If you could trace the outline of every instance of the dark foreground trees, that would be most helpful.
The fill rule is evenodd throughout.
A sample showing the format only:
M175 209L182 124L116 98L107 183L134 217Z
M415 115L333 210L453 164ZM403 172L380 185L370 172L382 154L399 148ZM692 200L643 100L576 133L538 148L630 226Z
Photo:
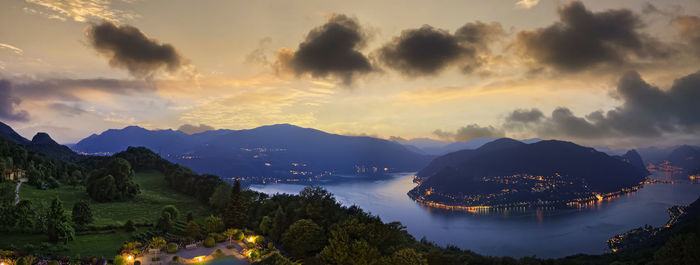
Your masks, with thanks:
M247 212L246 203L241 191L241 187L240 183L237 179L234 184L231 192L230 197L224 216L223 220L226 227L231 228L242 228L246 225L247 221Z
M76 228L83 229L89 224L93 222L93 217L91 209L89 205L86 201L80 201L75 203L72 210L72 220L76 227Z
M62 202L57 196L52 202L47 215L46 233L47 233L50 242L55 243L61 242L66 243L74 239L74 230L70 223L68 216L65 212Z
M128 161L121 158L112 158L104 167L94 170L90 175L87 181L87 192L91 198L99 202L121 201L133 198L135 196L139 193L139 186L133 182L134 173Z

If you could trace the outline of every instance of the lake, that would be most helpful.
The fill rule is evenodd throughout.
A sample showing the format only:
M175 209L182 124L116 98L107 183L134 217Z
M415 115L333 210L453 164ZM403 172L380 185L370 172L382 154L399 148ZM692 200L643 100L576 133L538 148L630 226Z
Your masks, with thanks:
M396 174L388 179L374 181L370 180L334 183L321 185L335 195L336 199L344 205L357 205L366 211L379 216L386 222L398 221L406 226L409 233L418 239L425 236L428 240L443 246L452 245L471 250L483 255L520 257L527 256L535 256L545 258L556 258L580 253L593 254L600 254L608 251L606 240L613 236L644 225L663 226L668 220L667 208L674 205L686 205L696 200L700 194L700 184L648 184L638 191L594 206L573 210L524 210L512 209L484 215L479 215L426 208L416 203L405 194L416 185L411 181L414 173ZM282 193L296 194L306 186L295 184L270 184L266 185L252 185L251 189L269 194Z

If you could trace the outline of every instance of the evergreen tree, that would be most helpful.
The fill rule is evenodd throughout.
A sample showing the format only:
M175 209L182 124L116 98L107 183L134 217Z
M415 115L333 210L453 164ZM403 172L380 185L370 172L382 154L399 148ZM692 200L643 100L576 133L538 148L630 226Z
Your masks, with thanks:
M172 218L169 212L164 211L158 219L157 218L156 225L156 229L157 229L163 232L168 232L171 230L172 226Z
M57 196L52 202L48 212L47 221L47 227L46 231L50 242L57 243L60 241L67 242L74 239L74 229L70 224L68 216L65 212L62 202Z
M246 204L242 195L240 183L237 179L233 186L232 190L226 210L224 216L224 222L227 228L242 228L246 224L247 218L247 211Z
M280 239L282 234L286 231L287 227L285 221L286 223L286 216L280 205L276 211L273 220L269 233L269 234L273 239L278 240Z
M89 204L85 201L80 201L75 203L72 210L72 219L74 223L78 228L82 228L86 227L89 223L93 222L93 216Z
M200 229L199 225L195 222L193 221L189 221L187 224L185 233L187 237L194 239L198 238L201 236Z

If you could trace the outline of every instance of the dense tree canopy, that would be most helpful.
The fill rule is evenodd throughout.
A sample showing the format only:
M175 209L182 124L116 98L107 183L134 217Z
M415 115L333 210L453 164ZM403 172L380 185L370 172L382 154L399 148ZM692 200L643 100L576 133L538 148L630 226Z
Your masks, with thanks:
M91 198L99 202L120 201L131 199L140 192L138 185L133 182L133 177L134 173L129 162L126 160L119 158L114 158L109 160L104 167L94 170L90 175L87 181L87 191Z
M93 217L91 209L89 205L86 201L80 201L75 203L72 210L72 220L74 224L75 224L77 228L83 228L92 222L93 222Z
M68 215L65 212L62 201L58 198L55 198L52 202L48 212L47 221L47 227L46 231L49 238L49 241L54 243L61 242L67 243L69 241L73 240L74 236L74 230L69 221Z

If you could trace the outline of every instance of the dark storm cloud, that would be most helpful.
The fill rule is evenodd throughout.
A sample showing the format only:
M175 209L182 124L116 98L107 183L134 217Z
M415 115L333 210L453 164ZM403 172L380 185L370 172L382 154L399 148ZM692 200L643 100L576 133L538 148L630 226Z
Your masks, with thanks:
M21 99L13 95L13 89L10 82L7 80L0 80L0 119L11 121L29 121L29 115L27 111L23 110L18 110L17 107L21 102Z
M668 91L664 90L646 83L637 72L628 72L621 77L617 87L617 93L623 104L616 108L608 111L595 111L583 117L576 116L567 108L561 107L553 111L550 117L542 117L535 119L529 119L522 112L516 111L510 114L506 119L504 127L513 130L531 130L540 136L553 137L595 138L606 137L658 137L666 133L695 133L700 131L700 89L700 73L696 73L677 79ZM541 113L536 108L528 113Z
M99 52L108 58L111 66L127 69L134 76L140 78L151 77L157 71L162 68L170 72L175 72L183 65L183 59L173 46L169 44L161 44L157 40L150 38L137 28L127 25L122 25L118 26L110 22L106 21L102 23L93 25L88 29L88 37L91 45Z
M437 129L432 133L442 139L462 142L465 142L475 138L487 137L494 138L504 137L505 135L504 131L490 126L482 127L476 124L471 124L460 128L455 132L448 132Z
M700 57L700 17L696 16L681 16L672 20L673 24L677 29L682 39L686 41L689 46L690 50Z
M349 85L358 74L365 74L373 70L369 59L359 51L365 44L367 33L363 31L357 20L341 14L336 14L331 16L325 24L311 30L295 52L284 49L278 54L277 67L286 70L290 70L297 75L310 74L316 78L323 78L331 76L341 79L344 84Z
M211 126L203 124L199 124L199 126L188 124L184 124L177 129L187 134L193 134L200 133L212 130L215 130L215 128Z
M465 24L453 34L445 30L426 25L420 28L405 30L398 36L378 50L378 58L387 66L408 76L421 75L434 75L452 65L460 65L464 73L469 73L483 64L482 55L489 53L488 46L490 42L506 34L499 23L486 24L479 22Z
M558 9L559 21L550 26L534 30L525 30L518 33L515 42L515 48L523 57L534 60L537 64L543 64L562 71L579 71L602 64L615 65L624 64L634 57L641 58L666 58L672 51L658 41L640 31L644 26L639 16L627 9L608 10L601 12L593 12L589 10L579 1L573 1L563 6Z

